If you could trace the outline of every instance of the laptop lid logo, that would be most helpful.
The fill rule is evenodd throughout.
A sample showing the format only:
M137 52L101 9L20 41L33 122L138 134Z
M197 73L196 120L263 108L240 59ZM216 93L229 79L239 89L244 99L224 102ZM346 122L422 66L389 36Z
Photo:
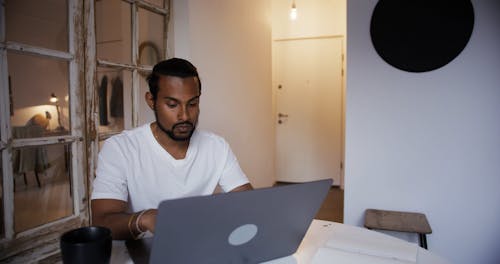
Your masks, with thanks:
M239 246L244 244L248 242L255 237L258 231L258 227L256 225L252 224L246 224L238 227L231 232L228 238L228 241L230 245L235 246Z

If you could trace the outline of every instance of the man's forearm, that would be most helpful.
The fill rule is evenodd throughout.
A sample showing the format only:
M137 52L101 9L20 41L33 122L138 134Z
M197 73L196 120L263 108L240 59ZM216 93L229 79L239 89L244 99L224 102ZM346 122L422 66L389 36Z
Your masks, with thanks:
M121 213L107 213L93 216L93 225L104 226L111 229L113 239L118 240L136 239L139 234L146 231L154 232L155 223L157 211L156 209L151 209L143 211L137 212L133 214Z
M94 215L92 220L92 224L96 226L103 226L111 229L113 239L118 240L123 240L134 239L139 232L140 231L136 230L135 223L132 223L134 215L125 213L107 213L99 215ZM131 235L134 234L134 236Z

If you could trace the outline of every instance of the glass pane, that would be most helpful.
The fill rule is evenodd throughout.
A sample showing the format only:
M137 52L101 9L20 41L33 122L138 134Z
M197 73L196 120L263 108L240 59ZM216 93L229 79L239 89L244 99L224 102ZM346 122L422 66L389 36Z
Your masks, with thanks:
M31 0L5 0L6 29L6 41L13 41L46 48L63 51L68 51L68 7L67 0L53 0L49 1Z
M105 1L96 1L95 4L96 41L96 48L97 58L113 62L131 64L132 62L132 50L131 45L132 41L131 24L131 5L121 0L107 0Z
M164 30L164 16L149 11L141 8L139 8L139 15L138 13L139 21L139 64L144 65L150 65L152 66L165 57L164 54Z
M149 91L149 87L146 80L146 74L139 74L140 78L139 83L140 81L139 106L139 114L138 119L139 125L154 121L155 119L154 113L147 104L144 98L144 95Z
M98 108L99 126L98 131L101 133L105 132L120 131L132 128L132 102L131 98L132 82L132 72L127 70L122 70L110 68L99 67L97 70L98 86Z
M71 171L70 160L71 162L70 144L57 144L16 149L13 150L14 200L14 226L15 232L21 232L31 228L51 222L73 214L73 203L71 187Z
M14 138L29 138L69 134L69 93L68 62L64 61L41 57L8 52L7 58L8 62L9 80L13 110L11 114L11 122Z
M0 151L0 239L4 237L5 236L4 223L4 212L3 203L4 205L3 196L4 192L3 187L3 151Z
M164 0L145 0L145 2L148 2L156 6L163 8L164 6Z

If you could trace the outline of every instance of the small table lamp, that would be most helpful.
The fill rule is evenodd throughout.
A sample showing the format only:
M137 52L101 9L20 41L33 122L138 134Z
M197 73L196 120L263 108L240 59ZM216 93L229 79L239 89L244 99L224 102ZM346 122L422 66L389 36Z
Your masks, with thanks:
M58 99L54 92L51 95L50 102L55 104L57 112L57 115L58 127L55 129L59 131L65 130L61 123L61 116L60 107L58 103Z

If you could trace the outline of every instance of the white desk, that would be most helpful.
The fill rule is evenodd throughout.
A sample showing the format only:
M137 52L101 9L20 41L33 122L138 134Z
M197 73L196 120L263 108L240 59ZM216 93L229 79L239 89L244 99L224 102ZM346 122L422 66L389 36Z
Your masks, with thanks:
M290 256L266 262L266 264L300 264L313 263L317 264L328 263L395 263L442 264L449 264L449 262L424 249L419 247L415 244L411 244L405 241L380 233L363 228L346 225L338 223L320 220L314 220L308 230L305 237L296 253ZM124 241L113 241L111 264L133 264L128 253ZM411 254L412 250L415 254L415 261L407 261L395 259L396 257L406 257ZM376 257L377 250L384 254L384 258ZM390 246L390 250L384 251L384 247ZM356 248L359 250L346 250L349 248ZM338 249L344 247L343 251ZM394 256L390 255L392 250ZM338 248L331 248L332 245Z

